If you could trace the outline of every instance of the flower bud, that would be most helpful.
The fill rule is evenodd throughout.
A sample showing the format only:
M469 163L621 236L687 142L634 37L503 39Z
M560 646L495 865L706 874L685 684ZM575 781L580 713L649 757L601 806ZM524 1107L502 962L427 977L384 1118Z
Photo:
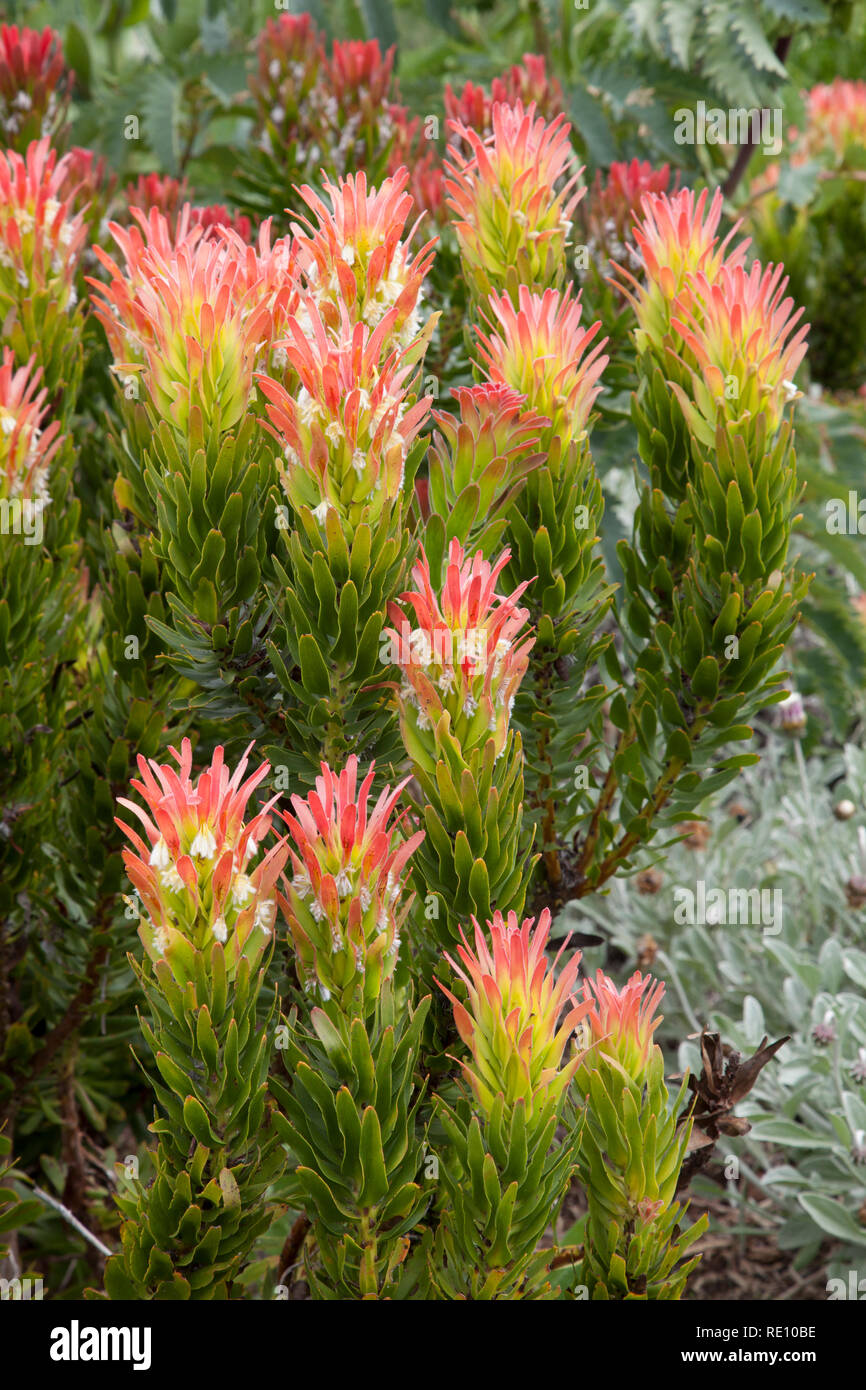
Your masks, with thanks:
M541 434L540 449L549 453L557 440L562 451L584 435L594 402L601 391L600 377L609 360L602 352L606 339L587 350L601 327L600 321L585 330L581 328L581 300L551 289L540 296L521 285L516 309L507 295L490 297L490 335L478 334L483 363L491 382L504 384L526 396L527 407L546 417L550 424Z
M224 945L230 973L242 954L257 962L271 937L276 910L276 882L289 854L282 842L271 849L253 870L252 862L271 825L269 812L279 797L275 796L247 823L244 818L249 797L271 770L265 762L243 782L251 744L232 775L224 763L222 746L217 747L210 765L193 785L191 740L184 738L180 751L169 749L179 768L137 757L141 779L130 784L145 799L149 814L123 796L117 799L143 826L148 842L121 819L115 821L136 848L122 851L125 865L141 904L139 934L147 953L154 962L164 957L183 971L184 941L201 951L214 941Z
M653 1017L665 990L664 984L636 971L620 990L599 968L595 980L585 980L583 985L584 999L589 1006L585 1023L585 1039L596 1047L587 1055L587 1068L592 1069L596 1055L615 1061L635 1083L641 1084L646 1080L654 1052L653 1034L663 1016Z
M409 859L426 834L420 829L404 839L400 833L402 815L387 823L408 778L392 789L386 786L368 815L368 801L374 774L373 764L356 791L358 760L353 754L339 776L323 761L321 774L308 798L292 795L293 812L282 813L290 832L290 855L295 872L285 897L280 899L288 924L302 987L327 999L333 997L342 1009L372 1009L384 981L392 977L398 959L401 927L412 899L401 902L402 880Z
M457 949L460 965L446 952L444 958L468 990L468 1006L441 983L440 987L452 1002L457 1030L472 1054L472 1063L464 1063L464 1073L482 1110L489 1115L496 1096L502 1093L508 1108L523 1100L528 1124L553 1102L558 1104L582 1059L579 1053L560 1066L567 1041L592 1005L577 1002L571 992L580 962L580 952L576 952L558 976L554 973L566 942L551 966L544 954L551 921L549 909L543 909L533 932L534 917L520 924L514 911L506 918L498 911L488 923L490 943L473 917L475 953L463 932Z
M515 694L526 671L534 636L519 634L530 614L516 603L529 584L523 583L507 598L494 593L496 580L511 556L507 549L492 567L479 551L470 559L456 540L452 540L440 599L432 587L428 560L422 548L412 576L418 588L399 597L413 608L417 626L412 627L397 603L389 604L389 615L400 627L384 629L404 678L400 691L400 716L404 742L414 762L432 775L437 761L435 729L447 711L451 735L460 743L464 757L493 737L498 758L505 746Z
M450 144L445 183L449 205L457 215L454 224L465 274L479 301L493 293L505 291L516 305L518 284L539 292L559 285L563 280L574 211L585 190L575 188L582 170L577 168L569 138L570 126L562 114L548 125L532 103L525 109L519 100L513 105L494 103L492 110L493 133L487 140L459 121L449 123L460 144ZM460 151L465 145L472 152L466 157Z

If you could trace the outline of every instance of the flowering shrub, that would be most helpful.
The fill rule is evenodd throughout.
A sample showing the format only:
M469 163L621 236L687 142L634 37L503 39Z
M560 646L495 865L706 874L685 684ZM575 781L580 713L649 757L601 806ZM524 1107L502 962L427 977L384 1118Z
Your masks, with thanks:
M469 1010L443 986L453 1004L458 1032L472 1053L475 1066L463 1065L481 1110L489 1116L500 1093L510 1108L522 1101L529 1121L551 1100L558 1101L582 1061L578 1053L563 1067L558 1067L567 1042L589 1005L572 1007L560 1024L560 1013L574 983L581 957L577 951L554 983L544 953L550 921L549 912L542 917L533 935L531 918L518 927L516 914L510 913L506 921L499 912L489 924L492 952L479 925L474 921L476 952L474 956L465 938L457 953L470 975L446 953L445 958L468 988Z
M149 847L126 822L116 821L139 853L124 849L124 865L142 906L139 933L148 955L156 961L183 955L183 941L200 948L212 940L225 946L228 969L234 970L241 955L246 954L255 962L265 945L254 938L259 931L265 940L271 936L276 913L274 886L287 855L273 849L252 872L252 860L271 826L266 807L246 826L242 819L250 795L270 769L264 764L242 784L246 757L230 777L223 761L223 748L217 747L212 764L193 787L190 777L193 750L185 738L180 756L172 750L180 770L138 759L142 781L132 784L147 802L150 815L123 797L117 803L136 816L148 836Z
M290 851L295 872L283 906L304 989L327 999L333 994L347 1010L358 996L367 1012L374 1007L383 983L392 979L400 948L400 928L410 905L409 901L398 911L395 905L401 898L401 876L411 855L425 835L421 830L392 847L396 825L387 824L405 783L383 791L368 818L368 800L373 777L372 767L356 792L357 759L352 756L338 779L325 763L314 793L305 801L296 795L293 799L294 814L283 813L291 832Z
M663 1021L654 1035L661 1044L676 1038L680 1064L699 1078L704 1065L696 1040L685 1041L700 1019L744 1059L750 1058L766 1037L792 1033L775 1066L764 1067L738 1111L739 1117L719 1132L727 1152L754 1175L746 1191L731 1183L723 1199L750 1223L772 1221L782 1248L801 1272L818 1259L822 1287L827 1276L845 1279L856 1268L864 1238L861 1211L866 1195L866 1179L855 1154L863 1106L860 1050L866 1024L863 994L862 903L848 886L862 871L862 814L865 768L862 750L848 744L830 787L824 757L798 758L800 737L779 726L760 766L745 772L735 800L713 813L700 847L682 839L653 879L617 880L608 899L585 900L580 915L570 908L557 931L594 929L607 932L628 961L652 959L652 971L667 984ZM723 884L725 899L755 883L764 903L779 905L759 930L716 900L703 913L676 911L686 887L694 894L700 880L708 893ZM810 850L817 830L825 849L817 866ZM728 1079L716 1094L729 1090L737 1075L728 1061ZM692 1185L696 1192L708 1189L710 1182L698 1176ZM818 1256L828 1237L839 1243Z
M519 100L512 106L498 101L492 106L492 134L486 141L459 121L451 123L454 135L468 145L472 154L464 159L456 145L451 147L452 164L446 164L448 203L456 215L455 225L462 261L474 292L481 300L494 289L507 289L513 301L518 285L558 288L561 281L572 216L583 192L574 188L582 171L574 168L574 157L568 137L570 128L562 115L548 125L532 103L525 109Z
M497 758L504 748L514 696L527 667L531 636L518 643L514 640L529 615L515 603L527 585L523 585L505 599L495 594L495 581L509 558L507 550L492 567L479 552L470 561L456 540L451 541L440 601L432 589L429 565L423 553L412 574L419 590L402 594L402 601L411 605L418 626L410 627L397 605L392 605L395 618L404 618L400 631L386 630L399 648L398 662L403 676L400 704L404 743L417 764L430 773L435 765L430 751L444 714L448 717L448 730L466 752L482 747L491 735Z
M42 369L34 369L34 360L15 371L13 354L6 348L0 370L0 456L2 460L2 496L7 499L21 498L30 503L33 515L39 514L50 501L49 466L61 443L56 437L60 428L56 420L40 429L47 413L45 390L36 391Z
M151 97L146 122L168 153L156 172L136 153L119 180L87 149L58 153L64 65L58 42L4 30L0 89L7 111L38 111L44 131L0 158L0 287L6 331L0 379L0 789L6 799L0 830L0 1118L34 1129L39 1079L55 1084L64 1133L80 1123L140 1150L101 1197L101 1264L83 1278L93 1298L220 1301L304 1286L314 1299L680 1299L707 1221L687 1219L687 1191L709 1104L697 1078L667 1089L658 1010L666 984L641 970L618 983L607 960L591 975L570 943L547 955L560 911L601 891L753 763L751 721L786 695L780 663L809 584L788 553L799 492L792 421L809 336L780 262L758 262L723 224L723 195L636 159L584 184L567 95L550 62L529 52L487 88L446 89L443 148L398 97L393 44L321 34L312 16L280 13L250 42L248 87L231 95L219 63L161 123ZM630 377L638 504L614 569L600 474L612 381ZM125 1054L144 1040L155 1111L148 1137ZM61 1206L78 1221L90 1202L69 1141ZM75 1049L87 1055L109 1015L114 1031L84 1088L74 1081ZM579 1193L579 1236L564 1236L559 1213ZM218 143L234 119L246 124L243 150ZM217 43L211 14L196 43Z
M362 168L377 185L386 173L395 173L407 164L418 203L434 212L442 197L431 152L410 154L416 144L418 124L400 103L393 75L395 52L393 46L383 53L379 41L334 41L330 50L309 15L282 14L268 22L256 40L256 70L248 80L256 111L255 142L251 161L241 172L241 182L251 207L277 207L295 182L318 180L319 174L339 179Z
M864 214L863 162L866 145L866 83L835 78L831 84L819 83L805 93L805 120L802 129L790 128L782 159L766 168L753 182L748 213L758 244L766 258L784 261L790 272L795 299L803 306L811 322L810 357L812 379L831 390L856 390L863 381L866 364L862 343L866 312L863 247L860 231ZM782 171L802 181L795 202L786 195Z
M46 137L29 145L24 156L11 149L0 156L0 302L7 327L7 339L21 362L34 354L43 371L45 386L54 398L62 380L68 380L69 388L56 402L65 415L71 411L77 388L75 365L82 328L82 313L74 311L78 297L76 274L87 231L83 213L72 211L69 181L73 163L71 154L59 159Z
M525 52L522 63L515 64L502 76L493 78L489 94L484 87L467 82L459 94L453 90L450 83L446 83L443 96L446 115L450 121L470 127L480 136L485 137L491 135L493 106L498 103L511 107L519 102L525 107L534 102L539 114L547 121L553 121L564 112L562 86L556 78L549 76L544 56Z
M4 24L0 28L0 118L6 147L24 154L32 141L47 137L57 146L62 143L71 86L71 75L67 69L59 35L47 25L42 31Z

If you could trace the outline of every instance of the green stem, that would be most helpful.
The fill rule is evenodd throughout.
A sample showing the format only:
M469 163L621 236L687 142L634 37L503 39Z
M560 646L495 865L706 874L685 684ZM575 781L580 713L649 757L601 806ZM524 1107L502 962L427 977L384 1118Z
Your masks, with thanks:
M375 1224L369 1208L363 1208L359 1224L360 1243L362 1252L359 1273L359 1285L362 1295L366 1297L378 1297L378 1284L376 1274L377 1241L375 1231Z
M542 824L542 855L548 882L553 889L558 888L562 880L562 871L556 839L556 804L553 794L553 767L548 749L550 740L548 727L544 726L539 732L537 749L540 763L546 769L540 776L536 798L543 809ZM550 695L549 666L545 666L538 687L538 705L544 710L550 706Z

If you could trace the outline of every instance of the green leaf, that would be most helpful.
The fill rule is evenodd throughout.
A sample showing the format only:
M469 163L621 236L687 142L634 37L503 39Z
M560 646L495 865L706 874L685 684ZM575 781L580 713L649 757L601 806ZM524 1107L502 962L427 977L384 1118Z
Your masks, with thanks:
M826 23L830 17L827 5L821 0L762 0L762 7L781 19L804 25L821 25Z
M64 38L64 56L69 67L74 71L76 80L85 99L89 99L91 95L92 66L90 52L86 37L76 23L68 23Z
M842 960L843 969L850 979L863 988L866 988L866 956L861 952L850 950L843 955Z
M307 633L301 637L298 645L303 687L308 694L321 697L326 696L330 690L329 672L315 639L311 634Z
M157 1052L155 1059L158 1068L165 1081L178 1096L183 1097L188 1095L190 1087L190 1076L181 1069L166 1052Z
M107 1261L104 1276L105 1291L110 1299L121 1301L138 1301L141 1296L140 1290L136 1283L132 1280L126 1270L123 1256L115 1255Z
M425 0L425 10L430 21L450 34L458 35L460 31L454 16L455 0Z
M668 738L665 750L665 760L669 761L675 759L687 764L691 761L692 753L692 745L686 733L680 729L674 729Z
M621 731L627 731L630 722L628 705L623 692L618 692L610 703L609 718L614 727Z
M750 7L741 10L735 9L731 16L730 22L741 44L757 68L784 78L788 75L786 69L778 57L764 32L759 11Z
M211 1148L217 1147L219 1143L217 1136L213 1132L207 1112L201 1102L194 1096L188 1094L183 1105L183 1111L184 1123L197 1142Z
M374 1205L382 1201L388 1191L388 1177L383 1148L379 1118L375 1110L371 1105L364 1110L361 1126L360 1153L364 1182L359 1201L361 1205Z
M356 1183L361 1176L361 1170L359 1157L361 1144L361 1122L356 1105L348 1088L344 1086L337 1091L335 1105L340 1130L343 1137L345 1150L341 1166L341 1174L347 1182Z
M127 0L122 23L124 28L129 28L146 21L150 13L150 0Z
M571 89L568 93L569 114L574 128L584 143L593 164L608 167L618 156L614 134L602 104L585 89Z
M320 1219L328 1231L340 1236L355 1216L351 1208L345 1207L336 1200L331 1189L318 1173L307 1167L302 1166L297 1169L296 1175L305 1191L314 1203Z
M692 35L700 15L699 7L691 0L666 0L664 8L664 17L667 28L669 41L674 55L681 67L688 68L690 64L690 55Z
M196 1040L202 1056L211 1072L216 1073L218 1062L218 1045L207 1006L201 1006L196 1022Z
M795 207L804 207L812 201L818 188L821 165L816 161L808 161L798 165L783 165L780 171L777 188L779 198Z
M154 70L150 75L142 102L145 135L164 172L176 177L179 171L179 156L177 126L179 109L180 85L163 70Z
M227 1210L241 1209L241 1196L237 1181L229 1167L223 1167L219 1174L219 1183L223 1196L224 1205Z
M866 1246L866 1229L858 1225L855 1219L840 1202L822 1193L802 1193L797 1196L798 1202L817 1225L826 1233L834 1238Z
M310 1020L332 1063L340 1069L344 1068L348 1065L349 1057L341 1035L322 1008L315 1007L311 1012Z
M794 1121L781 1117L770 1117L758 1121L753 1125L750 1135L751 1139L776 1144L782 1147L831 1149L837 1146L836 1141L824 1135L817 1134L808 1130Z
M360 1083L362 1096L368 1096L372 1094L375 1083L375 1069L368 1035L361 1020L355 1019L352 1024L350 1034L350 1048L353 1067Z
M692 690L697 697L702 700L714 700L718 690L719 680L719 669L718 662L711 656L706 656L700 661L692 679Z
M383 49L389 48L392 44L396 44L398 38L396 24L392 7L390 0L358 0L360 10L370 37L378 39Z
M155 1295L155 1301L185 1301L190 1299L192 1284L178 1272L174 1270L171 1280L161 1283Z
M43 1203L35 1198L18 1202L8 1211L0 1215L0 1233L16 1230L43 1215L45 1211Z

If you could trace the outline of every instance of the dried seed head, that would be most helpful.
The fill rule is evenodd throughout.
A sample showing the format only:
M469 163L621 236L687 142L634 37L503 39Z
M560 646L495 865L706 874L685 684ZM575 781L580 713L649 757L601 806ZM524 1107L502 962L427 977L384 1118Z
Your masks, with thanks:
M636 889L642 895L654 895L659 892L663 882L663 876L657 868L649 868L639 873L636 877Z
M654 963L658 950L658 944L650 933L643 934L637 943L638 951L637 962L640 969L649 969Z
M712 834L711 827L705 821L689 821L677 825L677 831L685 836L683 843L689 848L695 850L704 850Z

